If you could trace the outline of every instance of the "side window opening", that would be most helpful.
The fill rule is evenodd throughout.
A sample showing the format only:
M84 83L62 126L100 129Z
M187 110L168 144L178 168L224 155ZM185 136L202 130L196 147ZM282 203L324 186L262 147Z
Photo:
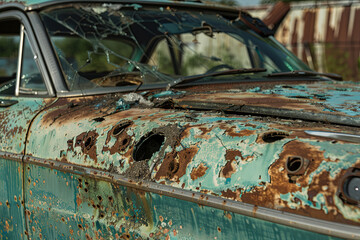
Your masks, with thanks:
M26 32L25 31L23 50L20 81L19 92L21 94L46 94L47 92L46 86L43 80L40 72L36 62L37 56L34 54L28 39Z
M0 21L0 94L5 95L14 95L18 63L19 52L20 38L20 25L19 21L12 20L10 21Z
M47 89L40 72L37 63L36 64L37 57L33 52L29 41L25 31L19 20L12 19L10 20L0 20L0 95L7 95L12 96L22 94L40 95L47 94ZM23 42L21 40L23 35Z

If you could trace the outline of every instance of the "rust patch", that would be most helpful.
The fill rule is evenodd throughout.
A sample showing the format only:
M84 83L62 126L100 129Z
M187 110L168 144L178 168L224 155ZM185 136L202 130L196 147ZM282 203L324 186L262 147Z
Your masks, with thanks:
M172 179L176 181L186 173L187 166L191 161L194 157L198 151L198 147L196 146L192 146L190 147L182 150L178 152L173 152L166 154L164 160L155 176L155 179L158 180L166 178ZM179 164L178 169L175 173L172 170L170 166L172 161L176 158L174 157L177 156L179 160Z
M118 152L123 152L129 147L133 140L126 132L129 127L131 127L132 122L130 121L125 121L116 125L111 129L108 131L107 136L105 143L105 146L103 147L103 151L109 151L111 155L112 155ZM113 137L114 138L116 139L114 144L112 145L114 146L107 146L110 141Z
M95 161L96 164L97 162L97 150L96 146L97 138L99 135L96 131L97 130L93 130L91 131L82 133L77 136L75 142L75 147L81 147L83 153L85 154ZM72 139L71 139L67 141L68 145L70 141L71 144ZM68 151L69 149L69 144L68 146Z
M206 171L209 168L203 164L205 163L200 163L200 164L197 168L193 168L192 172L191 172L190 176L192 180L195 180L205 175Z
M77 194L76 200L77 206L80 206L82 202L82 200L80 196L80 194Z
M308 192L308 200L315 204L314 197L320 193L323 194L326 200L326 206L328 210L338 212L334 202L332 196L336 195L337 186L344 171L340 172L337 176L335 180L330 178L329 172L325 171L315 176L309 185L309 175L316 170L317 170L322 161L332 161L324 157L324 152L317 149L309 144L294 140L284 145L283 151L280 155L278 160L271 165L269 169L269 174L271 177L271 181L265 185L256 187L249 191L244 192L237 197L235 192L229 190L222 192L222 196L234 199L241 201L259 206L262 206L307 216L310 216L325 220L353 224L355 223L345 219L341 214L326 214L322 209L318 210L302 203L300 199L295 199L291 204L298 204L296 209L291 208L288 202L280 198L280 194L286 194L290 193L301 192L303 188L309 187ZM301 156L309 160L310 164L304 174L300 176L296 179L296 184L289 181L289 177L285 168L286 160L292 156ZM243 190L238 188L237 193Z
M234 200L238 199L239 194L236 192L232 191L229 189L228 189L225 191L220 192L222 193L221 196L223 196L229 199L233 199Z
M238 129L234 126L229 127L231 128L227 127L221 128L226 130L225 133L230 136L233 137L241 137L250 136L256 134L256 132L255 130L251 130L245 129L238 132L235 130Z

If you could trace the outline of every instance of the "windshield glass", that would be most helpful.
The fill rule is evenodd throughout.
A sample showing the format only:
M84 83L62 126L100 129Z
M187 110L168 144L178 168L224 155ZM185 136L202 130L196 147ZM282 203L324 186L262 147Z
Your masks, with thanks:
M203 12L159 7L151 8L135 4L126 5L120 4L105 4L83 5L79 4L71 7L49 9L42 12L41 16L46 27L63 71L69 90L89 89L96 88L154 84L168 84L181 77L204 74L232 69L247 68L266 68L268 72L258 73L249 73L245 75L218 76L204 79L209 82L214 78L232 79L251 78L257 78L270 73L285 72L297 70L310 70L307 66L280 45L271 37L263 38L253 31L237 17L224 16L217 12Z

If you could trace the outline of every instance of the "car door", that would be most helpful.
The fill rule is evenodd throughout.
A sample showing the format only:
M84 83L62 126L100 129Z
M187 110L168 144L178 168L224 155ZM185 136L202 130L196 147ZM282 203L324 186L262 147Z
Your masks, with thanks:
M26 138L28 130L33 118L45 107L53 101L49 83L45 83L43 79L44 71L40 63L41 58L38 47L35 44L35 39L25 14L19 11L12 10L0 13L0 239L25 239L27 234L25 218L24 180L24 169L23 157L26 150Z

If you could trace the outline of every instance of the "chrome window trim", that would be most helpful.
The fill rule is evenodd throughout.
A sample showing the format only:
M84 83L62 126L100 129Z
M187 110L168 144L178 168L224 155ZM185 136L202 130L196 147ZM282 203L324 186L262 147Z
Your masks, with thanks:
M19 48L18 61L16 77L15 94L15 96L19 96L20 88L21 73L23 61L24 40L25 35L24 32L24 27L22 23L20 26L20 39Z
M15 19L20 21L21 26L23 26L27 36L30 45L33 52L38 58L37 66L45 84L47 89L47 94L42 95L30 94L26 94L22 95L19 91L19 87L16 86L15 92L15 96L34 97L55 97L55 92L53 88L51 79L50 79L48 70L46 67L44 59L38 43L33 32L32 26L24 12L18 10L10 9L12 10L4 11L0 12L0 20ZM21 76L19 69L19 62L18 64L18 71L17 76L19 73L19 79ZM19 56L20 54L20 48L19 50ZM20 85L20 80L19 83Z

